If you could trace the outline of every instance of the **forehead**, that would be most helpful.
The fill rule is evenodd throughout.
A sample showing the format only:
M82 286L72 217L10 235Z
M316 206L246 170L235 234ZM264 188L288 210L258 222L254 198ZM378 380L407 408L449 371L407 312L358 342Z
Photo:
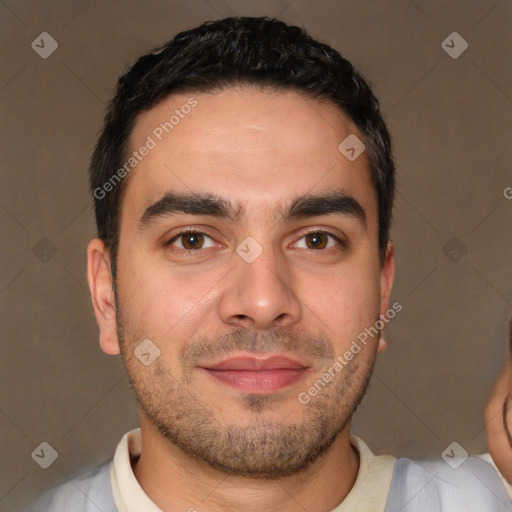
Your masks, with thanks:
M369 164L365 153L353 161L349 161L338 149L339 144L350 135L355 135L362 141L362 135L350 118L332 104L304 98L295 92L267 91L249 88L209 93L171 95L152 109L139 116L130 139L130 153L149 147L129 176L125 191L122 209L129 203L131 211L141 211L169 191L218 193L232 198L235 205L243 204L245 213L252 209L255 215L262 215L274 206L286 204L290 198L305 194L343 189L355 196L370 210L376 209L376 200L369 176Z

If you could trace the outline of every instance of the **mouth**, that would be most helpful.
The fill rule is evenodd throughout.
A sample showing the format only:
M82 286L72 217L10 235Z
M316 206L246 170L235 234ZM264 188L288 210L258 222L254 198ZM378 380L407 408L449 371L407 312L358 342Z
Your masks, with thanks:
M264 359L251 356L232 357L213 364L198 367L220 382L245 392L264 394L273 393L303 379L310 367L286 356L272 356Z

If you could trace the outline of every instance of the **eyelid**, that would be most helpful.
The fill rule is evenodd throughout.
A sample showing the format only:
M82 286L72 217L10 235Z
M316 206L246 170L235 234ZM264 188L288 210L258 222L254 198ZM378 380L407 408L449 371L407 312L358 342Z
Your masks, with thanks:
M347 247L347 243L345 239L342 235L333 233L332 231L326 228L320 228L312 228L302 232L298 239L293 243L295 244L299 241L306 236L310 234L324 234L329 236L335 240L343 248ZM318 252L322 252L322 250L309 249ZM329 249L323 249L324 252Z
M347 243L344 237L329 230L330 229L324 228L313 227L301 232L300 236L295 240L294 245L300 241L301 239L310 234L324 234L329 236L335 240L341 247L346 248ZM216 243L221 244L214 237L204 230L206 228L200 227L187 227L174 234L164 245L167 246L172 246L172 243L178 239L179 237L189 233L200 234L209 238ZM210 247L199 249L185 249L178 247L172 247L177 250L192 253L198 253L205 249L209 249ZM317 252L322 252L328 249L321 249L317 250L313 249L308 249Z
M166 246L172 246L173 241L174 242L182 236L188 234L188 233L199 234L209 238L215 243L220 244L215 238L214 236L205 231L203 227L199 228L200 227L188 227L182 229L176 233L172 235L172 236L168 241L163 244ZM173 249L189 252L200 252L202 249L185 249L178 247L173 247Z

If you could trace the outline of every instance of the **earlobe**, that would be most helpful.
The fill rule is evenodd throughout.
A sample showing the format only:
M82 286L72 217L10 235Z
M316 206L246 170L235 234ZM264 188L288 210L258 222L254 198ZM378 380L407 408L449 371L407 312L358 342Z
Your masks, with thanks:
M113 281L110 266L110 260L107 248L101 239L95 238L89 242L87 250L87 276L94 312L99 329L100 343L102 350L108 354L116 355L120 353L119 341L117 337L116 320L116 307L113 289Z
M382 335L381 336L379 340L377 351L379 353L381 353L386 350L387 346L387 343Z

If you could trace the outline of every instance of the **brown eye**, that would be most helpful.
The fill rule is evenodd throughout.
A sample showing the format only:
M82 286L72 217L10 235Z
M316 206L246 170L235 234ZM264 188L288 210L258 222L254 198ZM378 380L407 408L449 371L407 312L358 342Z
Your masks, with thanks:
M306 245L311 249L323 249L327 246L328 240L328 233L312 233L307 235L306 236Z
M166 245L176 247L180 249L187 250L197 250L207 248L213 246L212 239L209 235L196 231L185 231L180 233L179 233L169 241ZM209 245L206 244L210 241Z
M304 249L320 250L329 249L337 245L344 248L344 244L340 238L329 232L318 231L314 232L307 233L300 238L295 244L296 247Z
M202 234L198 233L188 233L181 236L182 245L186 249L197 249L201 248L204 242L204 238Z

